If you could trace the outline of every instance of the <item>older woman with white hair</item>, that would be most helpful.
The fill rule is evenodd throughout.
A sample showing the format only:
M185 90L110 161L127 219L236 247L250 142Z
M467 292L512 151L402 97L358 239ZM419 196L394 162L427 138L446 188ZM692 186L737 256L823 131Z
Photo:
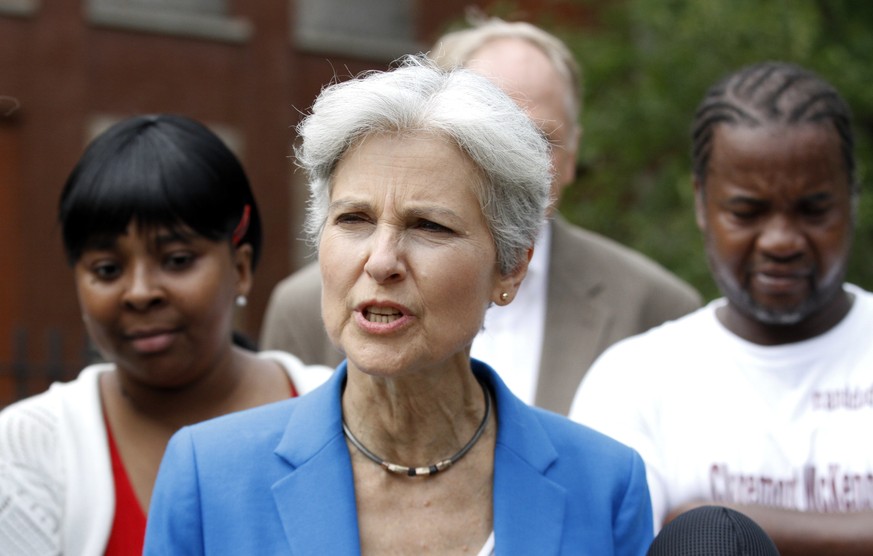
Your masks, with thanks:
M466 70L442 71L423 58L408 57L393 71L372 73L325 88L299 128L302 142L297 159L309 176L311 198L306 229L317 246L323 280L322 311L326 331L347 357L324 386L301 398L182 429L170 443L152 497L145 554L598 554L644 554L652 538L651 508L642 460L631 449L558 415L530 407L512 395L492 368L468 356L488 306L510 304L522 280L549 200L550 174L548 144L522 110L485 78Z

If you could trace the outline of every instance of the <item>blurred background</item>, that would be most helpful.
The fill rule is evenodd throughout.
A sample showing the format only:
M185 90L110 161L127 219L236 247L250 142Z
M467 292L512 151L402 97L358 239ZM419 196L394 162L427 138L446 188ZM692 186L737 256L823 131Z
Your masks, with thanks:
M90 138L115 120L135 113L174 112L197 118L215 130L241 158L251 180L264 218L265 247L250 300L238 323L239 329L256 340L268 296L278 281L310 260L300 231L305 203L305 185L290 157L295 125L324 85L368 69L384 69L401 54L425 51L442 32L463 25L466 9L537 24L566 40L583 68L584 91L578 180L566 192L560 209L568 219L642 251L697 287L708 300L716 296L693 219L688 130L697 104L715 79L746 64L766 59L792 60L820 73L842 92L854 110L859 176L866 190L873 134L873 69L873 3L842 0L440 0L67 0L0 0L0 238L4 239L0 254L0 406L46 388L51 381L73 378L91 357L77 306L71 271L65 263L56 218L57 199L66 177ZM873 290L873 206L863 193L850 281Z

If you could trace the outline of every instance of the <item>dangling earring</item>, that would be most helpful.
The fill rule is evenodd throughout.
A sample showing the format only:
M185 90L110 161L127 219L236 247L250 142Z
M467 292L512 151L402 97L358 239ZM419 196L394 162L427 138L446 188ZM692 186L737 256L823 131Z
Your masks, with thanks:
M241 295L236 296L235 301L235 305L238 307L245 307L247 304L247 299L245 295Z

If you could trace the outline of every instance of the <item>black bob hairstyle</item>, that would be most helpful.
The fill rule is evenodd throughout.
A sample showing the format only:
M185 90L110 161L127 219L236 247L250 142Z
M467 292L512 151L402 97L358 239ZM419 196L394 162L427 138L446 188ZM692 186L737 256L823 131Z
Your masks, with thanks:
M91 242L98 238L115 237L124 233L132 221L144 228L166 227L173 230L185 227L210 240L231 242L235 232L242 235L232 242L238 245L249 243L252 247L252 268L256 265L260 253L262 237L260 217L247 177L238 159L214 133L200 123L184 116L161 114L131 117L114 124L90 143L68 178L60 198L59 215L65 252L69 263L74 265Z

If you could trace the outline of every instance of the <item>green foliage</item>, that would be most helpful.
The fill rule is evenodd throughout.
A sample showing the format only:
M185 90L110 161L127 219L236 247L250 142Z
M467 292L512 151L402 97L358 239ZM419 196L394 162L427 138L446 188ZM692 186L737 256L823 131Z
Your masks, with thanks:
M580 177L566 192L560 209L568 219L642 251L696 286L708 299L719 295L707 270L702 242L693 217L693 200L690 175L689 132L693 114L706 89L724 75L750 63L770 59L792 61L819 73L843 93L855 113L856 151L863 190L867 171L873 164L873 95L868 93L873 76L869 68L869 53L873 52L873 3L843 0L635 0L614 1L577 0L591 4L600 19L589 29L561 27L544 19L538 22L566 41L583 67L585 92L582 122L584 133L579 159ZM873 290L873 262L868 254L873 246L873 206L866 192L861 201L854 254L848 280Z

